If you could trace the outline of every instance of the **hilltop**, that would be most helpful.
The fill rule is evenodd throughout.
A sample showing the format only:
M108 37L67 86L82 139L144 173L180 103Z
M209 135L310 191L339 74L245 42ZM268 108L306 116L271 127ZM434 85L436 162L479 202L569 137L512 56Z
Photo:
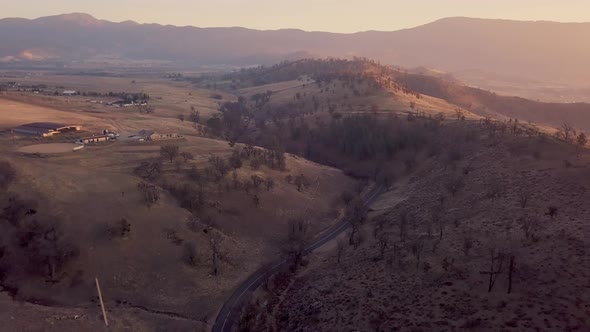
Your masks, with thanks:
M469 117L476 118L488 118L502 120L517 119L522 122L544 127L558 128L565 124L574 125L580 130L590 131L590 103L550 103L531 100L523 98L500 95L489 91L471 87L460 81L434 70L418 69L410 71L364 59L346 60L333 58L329 60L304 59L297 61L290 61L267 67L263 66L217 77L205 75L197 78L186 78L201 86L206 86L208 80L218 80L218 87L235 90L248 96L269 91L275 92L268 105L272 105L279 98L283 103L315 105L322 100L332 106L332 112L342 113L378 111L384 111L425 113L433 116L441 112L447 116L454 116L458 111ZM285 100L282 96L288 96L296 100L291 101Z

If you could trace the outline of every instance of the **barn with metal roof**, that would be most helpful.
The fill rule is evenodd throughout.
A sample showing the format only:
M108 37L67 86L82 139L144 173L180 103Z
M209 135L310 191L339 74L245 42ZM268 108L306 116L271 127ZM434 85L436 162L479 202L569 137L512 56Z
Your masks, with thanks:
M51 136L57 134L77 131L81 130L81 126L47 122L38 122L34 123L24 124L13 129L13 132L19 134L23 135L38 136L46 137Z

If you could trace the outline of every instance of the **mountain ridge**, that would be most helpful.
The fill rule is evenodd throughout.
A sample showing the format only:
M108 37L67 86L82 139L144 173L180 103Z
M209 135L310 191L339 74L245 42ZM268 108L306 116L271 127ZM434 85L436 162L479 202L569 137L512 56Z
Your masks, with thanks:
M33 18L11 17L0 18L0 22L7 20L32 21L36 21L59 20L78 23L88 21L102 22L114 24L127 24L132 23L138 25L154 25L164 27L168 26L180 28L215 29L229 29L238 28L253 31L263 32L274 31L293 31L313 33L321 33L343 35L351 35L378 32L388 33L409 30L432 25L443 23L465 21L476 22L494 22L517 23L527 24L532 23L542 23L562 25L590 25L590 21L586 22L566 22L546 20L521 20L494 18L489 18L462 16L451 16L442 18L429 22L410 27L393 30L376 30L372 29L352 32L339 32L316 30L306 30L298 28L260 29L252 28L244 26L225 26L203 27L192 25L178 25L153 22L139 22L132 20L118 21L114 21L98 18L94 15L82 12L68 13L44 16Z
M260 30L238 27L201 28L189 26L181 27L151 23L123 22L117 23L97 19L88 14L75 13L32 19L0 19L0 61L7 62L30 61L70 61L83 62L92 57L108 54L124 59L168 61L185 66L206 65L239 65L271 64L303 54L316 57L368 57L388 64L409 67L423 66L453 72L478 69L547 81L584 82L590 80L590 69L585 65L590 55L590 45L577 42L590 36L590 23L565 23L541 21L521 21L456 17L443 19L413 28L394 31L369 31L353 33L311 32L296 29Z

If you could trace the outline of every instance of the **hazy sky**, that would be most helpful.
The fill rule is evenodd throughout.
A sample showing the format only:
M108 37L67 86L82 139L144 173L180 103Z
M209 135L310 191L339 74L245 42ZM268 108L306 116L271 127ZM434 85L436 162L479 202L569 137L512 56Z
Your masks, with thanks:
M340 32L352 32L370 30L394 30L417 26L444 17L459 16L529 20L547 20L567 22L590 22L590 0L99 0L0 0L0 16L33 18L56 14L75 12L83 12L91 14L98 18L116 21L132 20L144 23L156 23L205 27L218 26L241 26L260 29L297 28L301 29Z

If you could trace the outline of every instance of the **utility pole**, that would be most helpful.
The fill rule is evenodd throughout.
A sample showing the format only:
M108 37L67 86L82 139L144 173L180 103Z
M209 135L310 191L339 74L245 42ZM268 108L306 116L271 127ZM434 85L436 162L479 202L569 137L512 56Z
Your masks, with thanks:
M96 285L100 303L102 311L104 321L106 326L108 326L108 321L106 312L104 304L100 287L99 283L98 278L95 278Z

